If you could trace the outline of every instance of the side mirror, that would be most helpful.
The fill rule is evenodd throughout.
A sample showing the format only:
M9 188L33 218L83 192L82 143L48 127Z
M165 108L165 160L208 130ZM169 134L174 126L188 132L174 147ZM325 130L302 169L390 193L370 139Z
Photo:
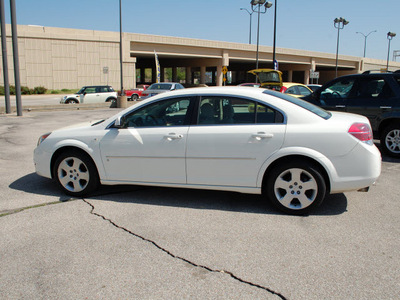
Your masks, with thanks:
M118 116L114 123L114 127L117 128L123 128L124 126L125 121L125 117L123 116Z

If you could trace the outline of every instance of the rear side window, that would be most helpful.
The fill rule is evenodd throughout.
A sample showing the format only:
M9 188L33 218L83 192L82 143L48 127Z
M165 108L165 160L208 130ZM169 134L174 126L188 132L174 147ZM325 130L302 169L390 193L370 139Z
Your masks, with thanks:
M354 96L356 98L366 99L383 98L388 98L394 96L393 92L389 85L385 81L383 78L378 78L374 77L372 78L360 78Z
M103 93L109 92L109 91L108 87L104 86L102 87L98 87L99 92L98 90L98 92Z
M198 124L203 125L219 124L223 125L232 124L264 124L283 123L284 119L283 115L276 110L265 105L249 100L240 98L220 96L203 96L200 102L200 105L198 119Z

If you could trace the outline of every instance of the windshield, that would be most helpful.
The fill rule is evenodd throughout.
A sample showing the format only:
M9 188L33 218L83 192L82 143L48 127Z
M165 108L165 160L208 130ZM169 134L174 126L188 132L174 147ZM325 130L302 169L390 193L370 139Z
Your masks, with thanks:
M152 90L170 90L172 86L172 84L166 83L157 83L153 84L147 89Z
M77 93L78 94L83 94L86 88L87 87L84 87L80 89Z
M283 93L270 90L266 89L263 93L271 95L287 101L299 106L321 117L322 118L327 120L331 117L331 113L317 106L306 101Z

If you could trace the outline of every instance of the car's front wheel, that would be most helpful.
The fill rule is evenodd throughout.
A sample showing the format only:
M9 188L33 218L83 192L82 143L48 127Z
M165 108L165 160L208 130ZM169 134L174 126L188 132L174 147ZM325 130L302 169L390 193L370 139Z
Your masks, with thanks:
M79 103L78 100L74 99L67 99L65 102L65 103L70 104L78 104Z
M56 160L53 169L54 178L61 189L67 194L76 197L80 197L85 196L96 190L99 185L99 178L96 166L88 155L82 152L74 150L62 153Z
M380 142L382 151L387 154L393 157L400 157L400 124L392 124L384 129L381 135L381 137Z
M320 205L325 197L326 191L326 184L324 179L318 168L306 162L296 161L281 164L274 167L265 180L264 191L272 204L279 209L287 213L298 215L306 214L316 207Z

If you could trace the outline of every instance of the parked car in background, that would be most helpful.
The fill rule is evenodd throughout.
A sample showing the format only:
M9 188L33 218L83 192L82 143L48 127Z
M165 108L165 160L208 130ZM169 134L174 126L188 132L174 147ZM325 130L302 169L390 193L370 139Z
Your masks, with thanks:
M306 86L306 85L298 83L290 82L283 82L282 87L280 90L280 92L287 94L289 94L296 97L302 97L310 95L312 92L313 91Z
M169 82L164 82L162 83L154 83L147 88L142 94L143 99L166 92L180 89L184 89L183 85L179 83Z
M372 126L375 138L380 139L381 148L383 152L394 157L400 157L400 73L369 73L365 74L357 74L339 77L329 82L312 94L303 99L329 110L348 112L359 114L368 117Z
M282 87L282 72L277 70L269 69L254 69L247 72L256 76L257 76L258 80L263 88L266 88L278 91L280 91Z
M367 191L379 176L381 168L381 154L373 143L369 121L365 116L326 111L303 100L270 90L241 87L211 87L184 89L154 96L122 111L108 119L54 131L40 137L34 153L34 161L37 174L53 179L64 192L75 197L82 197L93 192L102 184L130 184L233 191L246 193L261 194L279 209L291 214L305 214L320 204L327 194L356 190Z
M319 88L323 86L319 84L308 84L307 87L309 88L314 92Z
M60 103L71 104L83 104L107 102L116 101L117 99L117 94L111 86L84 86L76 94L66 95L61 99Z
M144 91L150 86L148 85L141 85L141 86L135 89L125 90L125 94L127 97L129 102L130 101L136 101L140 98L141 98L143 91Z
M277 70L269 69L255 69L247 72L257 76L257 77L261 85L261 87L279 91L283 93L289 94L293 96L298 97L306 96L312 93L312 92L308 87L304 85L299 83L285 82L282 81L282 72Z

